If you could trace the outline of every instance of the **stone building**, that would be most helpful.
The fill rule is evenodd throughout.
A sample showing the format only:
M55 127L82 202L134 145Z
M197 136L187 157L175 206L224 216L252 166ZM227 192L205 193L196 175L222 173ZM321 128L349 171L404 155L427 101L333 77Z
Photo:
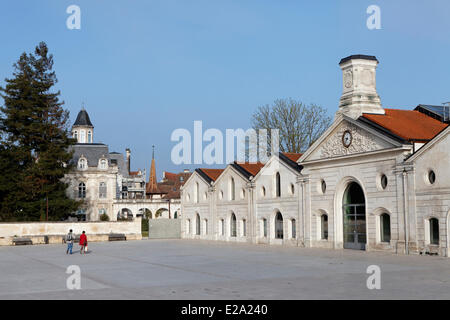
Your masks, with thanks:
M70 148L73 152L72 162L75 167L73 171L66 175L64 179L69 185L67 192L69 196L75 199L83 200L83 204L79 210L74 216L81 220L98 221L104 213L113 221L120 219L132 219L139 215L145 215L151 218L177 218L181 215L179 191L184 182L172 183L164 180L158 183L156 179L155 160L153 154L149 183L146 182L146 170L131 171L131 150L127 148L126 155L116 152L109 152L108 145L94 142L94 127L86 110L82 108L77 117L71 132L77 143ZM178 176L187 179L191 173L186 172L179 174L164 173L170 176Z
M208 180L207 169L197 169L182 189L183 237L193 238L331 248L338 249L378 250L405 254L432 253L449 256L450 160L449 112L445 106L418 105L414 110L401 110L382 107L376 87L376 68L379 62L374 56L354 55L340 60L343 77L343 91L334 121L319 139L302 155L288 154L273 155L265 165L232 163L224 170Z

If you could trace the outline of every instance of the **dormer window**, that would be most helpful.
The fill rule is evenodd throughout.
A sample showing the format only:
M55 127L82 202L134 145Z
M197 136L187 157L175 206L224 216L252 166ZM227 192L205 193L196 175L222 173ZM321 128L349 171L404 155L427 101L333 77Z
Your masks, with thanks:
M107 161L107 159L100 159L100 169L106 170L108 166Z
M78 169L81 170L86 170L87 168L87 160L84 158L80 158L78 162Z

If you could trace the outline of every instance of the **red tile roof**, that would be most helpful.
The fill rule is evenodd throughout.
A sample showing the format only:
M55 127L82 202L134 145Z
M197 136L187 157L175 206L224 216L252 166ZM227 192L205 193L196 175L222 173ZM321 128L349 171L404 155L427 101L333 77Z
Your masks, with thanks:
M291 160L295 162L297 162L297 160L303 155L300 153L284 153L282 154Z
M447 127L447 124L443 123L424 114L418 111L412 110L385 109L385 115L377 114L363 114L363 117L386 129L392 133L408 141L426 142L432 139L440 132Z
M264 164L260 162L253 163L245 162L236 162L237 166L238 165L249 173L253 176L256 176L265 164Z
M192 173L190 172L173 173L169 172L164 172L164 177L162 181L157 183L157 187L155 190L146 192L148 195L155 194L161 194L163 199L180 199L180 189L189 178Z
M225 169L209 169L201 168L198 170L200 170L204 173L211 179L214 181L216 181L219 176L221 175L224 170Z

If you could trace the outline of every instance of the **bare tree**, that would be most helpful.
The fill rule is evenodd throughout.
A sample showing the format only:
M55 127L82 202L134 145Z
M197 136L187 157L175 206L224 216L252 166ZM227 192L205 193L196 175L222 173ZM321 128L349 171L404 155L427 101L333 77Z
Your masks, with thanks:
M315 104L306 105L301 102L290 99L278 99L271 105L260 106L252 116L252 127L257 131L264 129L270 134L271 129L279 129L279 146L280 152L302 153L315 142L330 125L332 120L327 114L326 109ZM272 140L269 137L268 142Z

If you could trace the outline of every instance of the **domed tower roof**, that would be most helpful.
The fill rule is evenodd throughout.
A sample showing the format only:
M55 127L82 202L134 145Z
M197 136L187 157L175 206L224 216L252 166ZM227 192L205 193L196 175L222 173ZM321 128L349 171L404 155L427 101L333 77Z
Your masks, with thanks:
M75 122L72 127L72 137L76 139L78 143L93 143L94 139L94 127L92 123L86 110L82 107L81 111L79 112Z
M89 116L87 112L84 108L81 109L79 113L73 126L88 126L93 127L93 125L90 120Z

